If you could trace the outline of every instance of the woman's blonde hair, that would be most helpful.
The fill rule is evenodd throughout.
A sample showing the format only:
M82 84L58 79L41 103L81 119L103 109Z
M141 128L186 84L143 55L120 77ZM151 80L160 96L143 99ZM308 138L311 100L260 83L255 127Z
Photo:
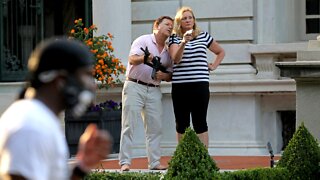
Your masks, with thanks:
M190 7L184 6L185 7L181 7L177 12L175 17L174 24L173 33L177 35L179 37L183 37L183 35L181 27L181 20L183 16L183 13L188 11L192 14L194 21L193 31L192 36L195 37L199 35L200 34L200 30L197 26L196 19L192 10Z

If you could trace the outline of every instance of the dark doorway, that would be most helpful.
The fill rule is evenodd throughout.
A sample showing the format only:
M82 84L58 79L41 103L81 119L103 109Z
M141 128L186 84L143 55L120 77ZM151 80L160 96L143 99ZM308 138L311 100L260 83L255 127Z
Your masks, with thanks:
M280 111L280 115L282 124L282 131L283 145L282 150L284 150L293 136L294 133L296 129L296 111Z
M82 18L86 25L92 24L92 0L67 0L69 1L62 0L49 1L44 1L45 31L45 37L50 37L56 35L67 35L69 31L70 31L74 24L74 20L77 19Z

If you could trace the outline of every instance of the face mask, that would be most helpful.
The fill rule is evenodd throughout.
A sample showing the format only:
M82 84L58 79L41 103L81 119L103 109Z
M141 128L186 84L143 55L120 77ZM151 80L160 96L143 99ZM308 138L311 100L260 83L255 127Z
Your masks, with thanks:
M95 97L93 92L83 87L83 86L79 81L79 80L73 77L67 77L67 80L65 85L62 90L62 91L64 95L66 107L70 110L72 115L76 118L79 117L85 113L89 105L93 102L94 98Z

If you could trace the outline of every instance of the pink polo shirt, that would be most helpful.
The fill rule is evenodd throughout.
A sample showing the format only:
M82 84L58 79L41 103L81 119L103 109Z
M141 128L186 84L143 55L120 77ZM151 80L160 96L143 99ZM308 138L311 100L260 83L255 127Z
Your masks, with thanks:
M131 48L129 55L129 56L134 55L144 55L144 53L140 48L142 47L144 50L147 46L149 51L154 56L158 56L161 58L160 62L161 62L163 66L167 68L167 71L172 72L172 68L173 64L168 51L168 47L166 45L162 52L158 51L156 42L154 34L149 34L147 35L143 35L139 37L132 43ZM152 72L152 68L146 64L132 65L128 62L127 70L126 72L126 76L135 79L142 81L146 83L151 83L155 85L159 85L160 84L160 80L154 81L151 77Z

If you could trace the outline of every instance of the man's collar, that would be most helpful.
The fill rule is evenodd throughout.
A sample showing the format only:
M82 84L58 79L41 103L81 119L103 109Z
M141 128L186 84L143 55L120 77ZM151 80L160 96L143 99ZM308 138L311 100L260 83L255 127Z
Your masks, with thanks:
M151 36L152 42L157 45L156 38L155 37L155 33L152 33ZM165 48L168 52L168 47L169 49L168 45L169 41L168 43L168 38L165 43L164 49Z

